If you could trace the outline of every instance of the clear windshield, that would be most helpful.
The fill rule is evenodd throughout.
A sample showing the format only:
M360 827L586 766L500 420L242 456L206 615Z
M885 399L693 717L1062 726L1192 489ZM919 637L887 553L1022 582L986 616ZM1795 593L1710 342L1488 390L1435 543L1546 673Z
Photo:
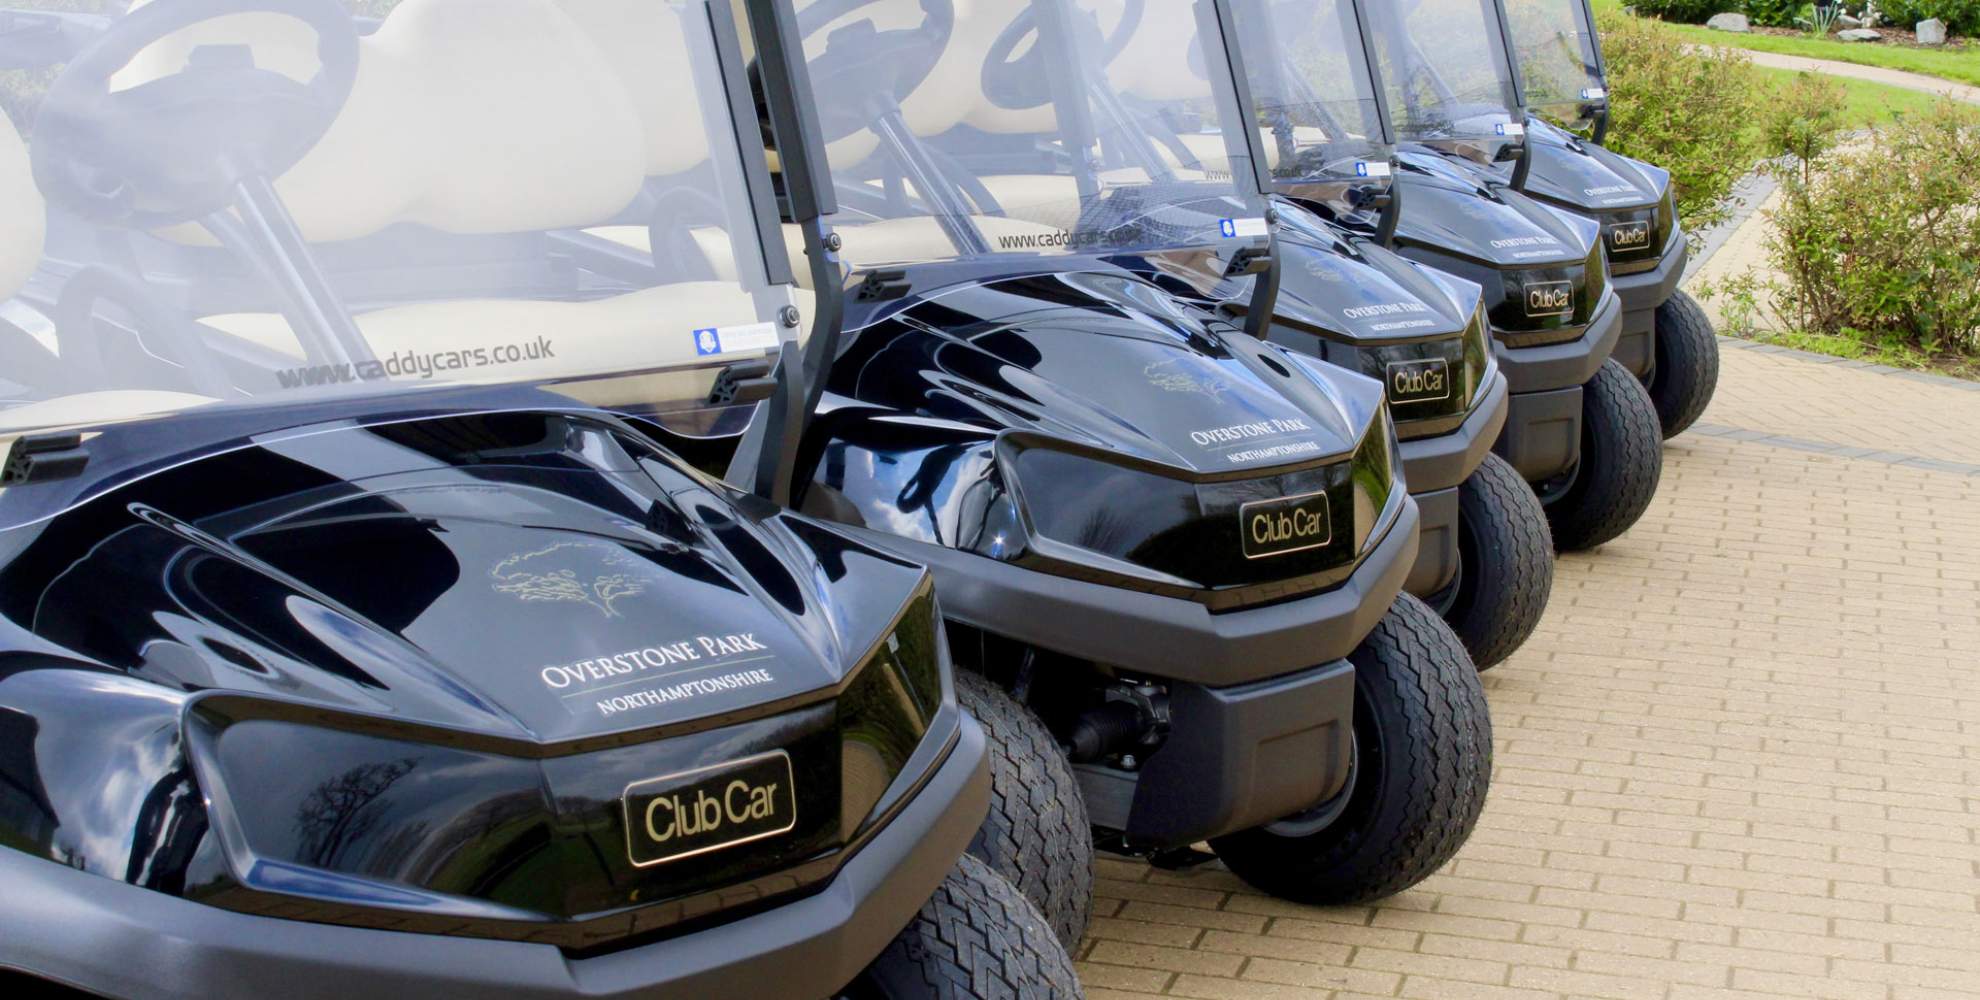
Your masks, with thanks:
M1225 51L1217 31L1210 0L874 0L798 3L815 98L841 209L829 222L843 239L845 256L857 267L994 255L1125 254L1173 249L1236 246L1264 235L1261 204L1240 133Z
M1516 93L1493 0L1372 0L1361 5L1374 31L1390 108L1398 138L1405 141L1495 140L1518 130Z
M1386 125L1375 92L1375 77L1366 57L1358 14L1351 0L1232 0L1232 14L1273 177L1298 182L1365 177L1386 171L1391 150Z
M90 0L28 0L0 12L0 434L119 421L216 406L292 406L342 395L392 393L467 383L556 383L575 396L610 384L630 402L705 395L714 367L777 345L774 311L791 301L788 286L770 286L705 0L154 0L131 5Z
M1529 112L1559 124L1575 128L1587 123L1598 103L1606 101L1606 87L1597 56L1597 40L1589 20L1586 0L1504 0Z

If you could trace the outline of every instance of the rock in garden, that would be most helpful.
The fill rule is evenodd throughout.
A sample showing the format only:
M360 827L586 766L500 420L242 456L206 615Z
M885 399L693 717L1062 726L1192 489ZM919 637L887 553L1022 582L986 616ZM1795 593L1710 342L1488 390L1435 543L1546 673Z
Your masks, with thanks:
M1838 33L1837 38L1844 42L1874 42L1882 40L1882 35L1878 31L1867 29L1850 29Z
M1868 27L1863 20L1847 13L1843 13L1837 16L1837 24L1844 28L1855 28Z
M1916 40L1919 45L1942 45L1946 43L1947 37L1947 26L1942 20L1935 18L1918 22L1915 27Z
M1725 31L1743 33L1751 32L1750 23L1747 15L1736 13L1720 13L1710 18L1706 23L1707 28Z

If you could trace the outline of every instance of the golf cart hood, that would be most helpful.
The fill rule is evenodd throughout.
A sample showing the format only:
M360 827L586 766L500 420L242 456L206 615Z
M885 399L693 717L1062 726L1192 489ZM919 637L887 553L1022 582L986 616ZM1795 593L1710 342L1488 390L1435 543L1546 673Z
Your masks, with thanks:
M1075 447L1111 451L1185 476L1218 475L1346 455L1366 436L1380 409L1379 396L1351 380L1333 381L1285 366L1275 350L1261 350L1234 328L1178 304L1160 289L1132 275L1102 271L1061 271L973 282L943 290L859 334L860 344L879 353L842 359L838 370L856 373L854 379L833 378L831 388L861 402L925 411L932 417L969 423L995 433L1023 433ZM1270 431L1251 432L1250 425L1271 425Z
M1411 263L1370 241L1349 239L1298 204L1281 204L1278 249L1285 257L1275 311L1277 320L1306 328L1315 333L1363 342L1401 341L1461 335L1478 305L1478 291L1469 283Z
M34 790L1 815L7 844L125 881L234 908L330 922L392 920L408 929L589 947L681 920L679 900L762 881L757 894L796 890L835 871L834 853L878 823L896 775L937 755L955 716L945 705L926 573L692 473L619 422L592 412L507 411L372 423L362 418L268 434L124 481L54 515L0 533L0 789ZM652 867L629 847L620 798L629 786L700 767L782 754L791 761L794 827L760 843L726 847L700 865ZM843 750L844 728L884 731L870 749ZM94 438L112 452L122 428Z
M1397 512L1393 435L1379 382L1254 340L1135 275L1098 267L950 284L861 328L835 366L808 455L816 461L804 510L889 534L1058 572L1117 576L1137 587L1198 599L1243 602L1254 585L1318 575L1316 586L1341 579ZM1329 543L1266 558L1240 545L1237 511L1244 504L1325 493Z
M685 720L829 687L878 639L891 614L869 621L836 621L824 610L829 594L807 564L818 555L759 504L743 503L710 483L663 493L633 461L589 467L574 453L466 461L422 456L422 429L390 426L314 433L207 457L112 491L38 528L2 568L16 624L89 660L149 674L165 645L182 649L170 687L309 702L316 709L382 716L407 724L453 728L501 739L554 743ZM629 711L612 709L608 695L727 672L749 672L751 683ZM902 568L886 592L858 603L904 601L916 574ZM570 447L610 447L612 436L569 424ZM118 595L113 612L97 595Z
M1428 246L1491 267L1558 266L1585 262L1597 236L1592 225L1497 185L1477 167L1463 164L1424 146L1410 144L1399 152L1398 186L1403 189L1403 209L1397 231L1398 242Z
M1589 215L1621 209L1657 206L1670 188L1669 171L1615 153L1537 119L1529 119L1528 130L1532 162L1524 191L1532 196ZM1509 166L1501 171L1510 178Z

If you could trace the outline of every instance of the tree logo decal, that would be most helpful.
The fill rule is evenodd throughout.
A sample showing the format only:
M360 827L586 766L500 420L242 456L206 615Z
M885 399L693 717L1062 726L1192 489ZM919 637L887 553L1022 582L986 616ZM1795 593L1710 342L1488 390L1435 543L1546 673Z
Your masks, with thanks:
M1149 364L1144 369L1144 375L1154 386L1165 391L1183 393L1200 393L1215 399L1230 388L1229 383L1219 376L1206 377L1184 370L1181 366L1182 359L1172 359Z
M496 590L524 601L579 602L596 609L609 619L619 617L614 606L619 599L642 594L646 587L636 574L642 560L616 547L597 543L563 542L539 550L513 555L497 564L490 572Z

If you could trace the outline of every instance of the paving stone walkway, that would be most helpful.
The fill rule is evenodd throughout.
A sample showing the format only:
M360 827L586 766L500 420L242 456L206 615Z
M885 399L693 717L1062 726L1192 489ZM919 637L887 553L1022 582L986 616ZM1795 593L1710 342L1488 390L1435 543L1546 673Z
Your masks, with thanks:
M1095 1000L1152 996L1302 1000L1362 997L1667 1000L1803 997L1923 1000L1980 996L1980 562L1980 392L1964 384L1726 341L1721 391L1699 430L1670 443L1662 492L1641 525L1600 551L1562 559L1552 605L1534 641L1485 678L1497 728L1495 782L1479 831L1455 861L1417 889L1377 905L1319 909L1260 896L1216 864L1180 873L1109 858L1101 871L1099 917L1081 951L1081 972Z

